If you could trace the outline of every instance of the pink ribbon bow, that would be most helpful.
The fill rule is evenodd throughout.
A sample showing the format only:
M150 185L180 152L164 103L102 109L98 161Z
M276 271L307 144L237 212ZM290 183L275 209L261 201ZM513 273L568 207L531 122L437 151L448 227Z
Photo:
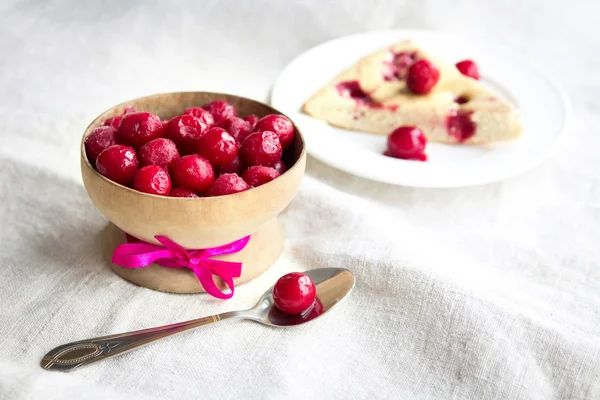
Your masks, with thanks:
M237 253L243 249L250 240L250 235L226 245L207 249L187 251L186 249L164 236L154 236L163 246L156 245L141 241L127 234L128 243L117 246L113 253L112 262L124 268L143 268L155 263L168 268L188 268L192 270L207 293L221 299L230 299L234 293L234 287L233 278L241 275L242 263L210 259L214 256ZM230 289L230 293L224 293L218 289L213 280L213 275L220 277Z

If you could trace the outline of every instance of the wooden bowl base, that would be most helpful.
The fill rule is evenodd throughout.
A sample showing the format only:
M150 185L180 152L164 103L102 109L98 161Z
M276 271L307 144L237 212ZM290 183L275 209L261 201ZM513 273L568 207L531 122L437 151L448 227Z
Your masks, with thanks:
M129 269L121 267L112 263L112 253L117 246L126 242L124 233L113 224L109 224L102 233L101 243L103 256L110 268L123 278L137 285L159 291L175 293L200 293L205 292L194 273L190 270L185 268L177 269L168 268L155 264L143 268ZM215 259L242 262L243 264L241 276L234 279L235 286L249 281L261 274L274 264L282 252L285 238L283 227L277 218L273 218L263 225L258 231L254 233L245 248L238 253L215 257ZM215 284L222 290L227 287L220 278L215 277Z

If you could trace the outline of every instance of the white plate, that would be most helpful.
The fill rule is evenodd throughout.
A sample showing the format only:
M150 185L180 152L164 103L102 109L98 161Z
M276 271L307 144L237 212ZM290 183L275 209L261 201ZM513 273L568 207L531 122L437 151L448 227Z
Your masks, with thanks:
M320 160L346 172L369 179L399 185L418 187L460 187L487 183L504 179L523 172L541 163L551 155L565 129L569 113L569 103L566 94L551 78L517 54L503 47L431 31L411 30L366 33L344 37L321 44L300 55L285 68L274 85L271 96L272 105L292 118L303 131L309 153ZM432 143L427 144L428 162L402 160L383 156L386 137L336 128L301 113L301 105L314 93L336 75L365 55L402 39L411 39L427 51L452 64L466 58L474 59L479 66L483 81L500 94L514 102L521 111L521 119L524 129L521 138L513 142L491 146L448 145Z

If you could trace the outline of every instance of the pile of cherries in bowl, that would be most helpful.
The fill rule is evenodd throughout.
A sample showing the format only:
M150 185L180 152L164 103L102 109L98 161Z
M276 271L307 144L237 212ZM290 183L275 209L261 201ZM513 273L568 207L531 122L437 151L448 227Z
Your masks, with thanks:
M283 115L272 114L259 118L254 115L238 117L235 107L224 100L217 100L200 107L190 107L182 114L164 122L157 116L148 112L140 112L132 107L127 107L122 115L112 117L104 121L102 126L95 128L84 140L88 160L100 174L117 183L149 194L176 197L208 197L232 194L262 185L276 178L286 171L287 167L282 160L283 153L293 142L295 131L293 123Z

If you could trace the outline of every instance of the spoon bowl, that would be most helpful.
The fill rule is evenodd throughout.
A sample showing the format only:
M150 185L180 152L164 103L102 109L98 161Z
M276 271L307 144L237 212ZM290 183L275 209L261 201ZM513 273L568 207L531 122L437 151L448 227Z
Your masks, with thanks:
M355 282L355 277L349 270L341 268L323 268L303 272L309 276L316 286L316 296L315 301L311 307L299 315L289 315L282 312L276 307L273 298L273 286L268 289L252 309L245 311L241 311L239 317L256 321L268 325L278 327L296 325L308 322L321 316L330 310L342 300L353 289Z
M241 311L232 311L174 324L153 328L83 340L62 345L55 348L46 354L41 361L42 368L49 370L69 371L88 364L133 350L139 347L171 335L226 319L249 319L269 326L280 327L298 325L317 319L332 309L348 295L355 285L355 277L349 270L341 268L322 268L305 272L313 281L316 287L316 296L315 301L311 307L300 315L288 315L280 311L276 306L273 299L273 285L266 291L253 308Z

